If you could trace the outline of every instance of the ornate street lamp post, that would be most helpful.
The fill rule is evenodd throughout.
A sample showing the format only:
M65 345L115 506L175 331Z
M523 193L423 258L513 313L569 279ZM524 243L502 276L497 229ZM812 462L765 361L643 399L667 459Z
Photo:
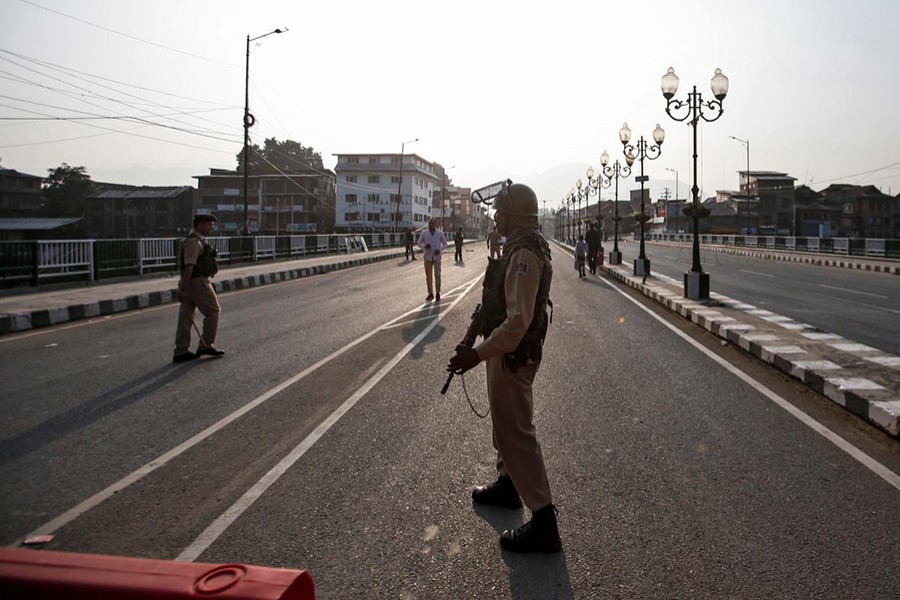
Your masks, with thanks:
M622 254L618 249L619 223L622 219L618 213L618 182L621 177L629 177L631 173L630 165L624 166L619 163L618 159L609 165L609 155L605 150L601 157L601 161L605 177L611 181L615 178L615 192L614 215L613 219L614 223L614 247L609 256L609 264L621 264L622 260Z
M699 230L699 219L702 209L699 199L699 189L697 181L697 124L700 118L707 122L713 122L723 114L723 103L728 91L728 78L717 68L711 82L711 90L716 100L704 102L695 85L687 100L677 100L673 99L678 87L679 80L671 66L661 80L661 91L667 102L666 109L667 114L676 121L686 121L689 117L693 132L693 166L692 207L689 215L693 220L693 258L691 271L684 275L684 295L690 299L704 300L709 298L709 274L702 271L700 259ZM680 117L682 109L686 109ZM709 110L709 115L703 112Z
M249 158L249 130L255 123L255 118L249 111L249 70L250 42L255 41L274 34L279 34L289 30L285 28L283 29L276 29L268 33L252 38L248 34L246 40L245 85L245 101L243 122L244 132L243 161L243 198L244 202L243 213L243 219L244 223L243 227L242 234L249 234L248 200ZM262 224L259 222L258 227Z
M589 166L586 172L587 184L585 187L585 194L586 202L589 196L594 195L598 195L597 208L597 221L598 231L602 224L603 217L602 214L602 188L609 188L612 182L605 177L602 168L594 178L595 172L592 166ZM589 218L589 209L586 203L586 211ZM588 221L592 221L590 218Z
M622 265L622 254L619 250L619 221L623 220L619 215L619 177L629 177L631 174L631 165L622 166L617 159L613 164L609 165L609 156L604 149L603 154L600 158L600 162L603 166L603 173L609 181L616 180L616 201L614 205L615 214L613 217L613 251L609 253L609 264L614 265Z
M631 136L631 131L626 122L620 131L620 140L623 145L623 149L628 165L631 166L636 159L640 161L641 169L640 176L636 178L641 183L640 212L637 219L640 229L640 248L639 257L634 262L634 276L650 276L650 260L646 258L644 230L649 217L645 212L645 204L644 185L648 178L644 173L644 159L653 160L659 157L661 153L661 146L665 137L665 131L657 124L653 132L653 138L657 145L651 145L641 136L636 144L629 144Z

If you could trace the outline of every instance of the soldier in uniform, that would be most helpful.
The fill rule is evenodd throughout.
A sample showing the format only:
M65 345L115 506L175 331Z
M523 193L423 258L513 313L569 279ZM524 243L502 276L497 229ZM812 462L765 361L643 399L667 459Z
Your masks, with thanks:
M499 544L505 549L517 552L558 552L561 548L556 516L542 454L534 426L532 384L541 362L543 341L546 334L549 317L547 313L552 272L549 246L539 231L537 196L529 186L516 183L505 187L495 199L497 232L508 237L501 261L489 258L482 300L484 341L473 348L460 344L446 369L458 375L486 360L487 383L493 430L493 444L497 451L498 479L490 485L474 488L472 498L478 503L516 509L524 502L532 512L532 520L515 529L504 531Z
M591 273L596 274L596 270L598 262L598 256L602 251L602 234L595 228L595 224L591 222L588 230L585 236L585 240L587 244L587 256L588 266ZM602 265L602 258L600 263Z
M499 259L501 254L501 234L498 233L496 223L487 237L487 244L490 254L490 258L494 258Z
M173 362L182 362L195 359L201 356L222 356L224 351L214 347L221 308L210 280L218 271L217 252L205 239L214 229L216 218L210 214L198 214L194 217L192 230L182 244L181 261L182 275L178 285L178 298L181 304L178 319ZM195 353L190 350L193 318L197 309L204 315L203 332L199 347Z

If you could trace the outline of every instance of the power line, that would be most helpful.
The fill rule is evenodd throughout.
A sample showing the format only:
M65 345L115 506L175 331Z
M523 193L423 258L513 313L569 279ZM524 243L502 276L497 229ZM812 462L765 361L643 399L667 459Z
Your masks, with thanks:
M19 0L22 2L41 9L96 28L140 42L184 55L189 56L203 60L233 67L238 67L240 66L195 54L166 46L102 26L43 6L29 0Z

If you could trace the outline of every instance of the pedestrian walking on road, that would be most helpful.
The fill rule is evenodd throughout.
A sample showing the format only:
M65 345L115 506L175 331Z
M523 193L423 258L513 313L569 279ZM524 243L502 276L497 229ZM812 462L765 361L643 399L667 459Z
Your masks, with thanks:
M584 239L584 235L579 235L579 238L575 246L575 267L579 274L580 279L586 277L585 270L585 263L588 250L587 245Z
M464 236L462 227L460 227L454 236L455 252L455 262L463 262L463 252Z
M414 237L411 228L408 228L404 236L405 252L405 256L407 261L412 260L416 260L414 252Z
M490 258L499 260L501 256L501 235L497 230L496 222L493 228L487 237L487 244L490 254Z
M210 280L218 272L217 251L205 239L214 229L216 218L210 214L197 214L193 220L193 229L182 243L180 259L182 275L178 285L178 299L180 304L173 358L173 362L182 362L199 358L201 356L222 356L225 352L213 346L216 339L221 308L215 291ZM192 331L192 327L196 327L194 317L197 309L204 315L203 330L197 352L190 351Z
M428 228L422 231L418 241L418 246L424 249L423 259L428 293L425 301L435 300L440 301L441 285L441 259L444 250L449 246L443 231L436 228L435 219L429 219Z
M585 236L585 240L587 244L587 260L589 269L592 274L596 274L596 270L598 262L598 255L601 256L600 261L602 265L602 234L595 227L595 225L592 221Z
M499 233L508 237L502 260L489 262L483 287L482 310L484 340L474 348L460 343L446 368L455 374L461 374L486 360L487 387L493 427L493 441L497 454L498 479L490 485L475 488L471 495L476 503L518 510L523 502L532 512L532 519L516 529L503 531L499 544L505 549L516 552L558 552L561 548L555 508L541 450L535 431L532 386L541 362L543 344L549 320L548 310L552 271L549 246L539 231L537 197L531 188L521 183L503 187L493 203Z

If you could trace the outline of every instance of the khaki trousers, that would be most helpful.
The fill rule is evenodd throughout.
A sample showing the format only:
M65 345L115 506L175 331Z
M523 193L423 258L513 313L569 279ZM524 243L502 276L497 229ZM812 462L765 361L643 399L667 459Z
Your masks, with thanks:
M525 505L534 510L540 509L552 503L551 493L540 445L537 440L533 417L533 405L532 384L540 364L525 365L513 373L503 363L503 356L497 356L486 360L487 383L493 428L493 444L498 453L497 468L500 475L507 475L511 478Z
M430 295L436 292L436 293L440 294L441 290L441 260L433 261L425 259L424 263L426 279L428 294ZM434 279L434 284L433 286L432 279Z
M216 338L221 308L214 289L209 279L204 277L195 277L188 280L188 298L180 305L175 344L175 355L182 354L190 351L192 331L192 322L197 308L204 316L202 335L204 341L210 346L214 344Z

